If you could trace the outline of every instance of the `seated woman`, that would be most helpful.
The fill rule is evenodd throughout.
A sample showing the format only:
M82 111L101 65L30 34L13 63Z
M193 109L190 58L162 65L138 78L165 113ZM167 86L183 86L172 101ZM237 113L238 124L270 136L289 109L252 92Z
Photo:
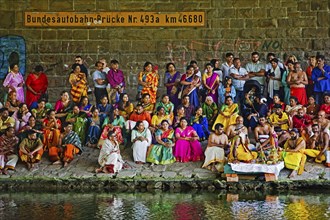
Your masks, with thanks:
M62 123L64 122L67 115L69 111L71 111L73 107L74 103L70 101L69 93L65 91L62 91L61 93L61 97L55 104L55 108L54 108L56 113L56 117L60 119Z
M38 125L42 125L43 120L47 117L46 116L48 109L46 107L46 101L43 99L39 99L41 100L38 100L37 108L31 110L32 115L35 117L36 121L36 122Z
M124 93L121 93L120 96L119 101L116 105L119 111L119 114L124 117L125 120L129 120L128 119L130 115L133 111L134 109L134 105L129 100L128 94Z
M218 112L218 107L216 103L213 100L211 96L207 96L205 100L205 103L202 104L202 108L203 112L206 116L208 121L209 126L212 126L217 116Z
M181 118L185 117L185 110L184 106L179 106L176 111L177 112L175 118L174 116L173 126L172 126L174 129L180 126L180 122Z
M92 106L89 102L89 100L87 96L83 96L82 98L81 96L81 100L79 104L79 108L81 112L85 112L88 117L91 117L92 113L91 110L92 112L93 104Z
M135 127L132 132L131 137L131 142L134 144L132 145L133 151L133 158L135 163L140 164L144 164L146 161L146 156L148 147L151 145L152 139L151 133L147 126L146 128L144 124L142 121L137 121Z
M126 143L123 137L127 138L126 137L125 123L126 123L125 119L119 114L119 112L118 108L114 107L107 118L106 117L102 125L103 129L99 142L99 146L102 146L103 142L103 141L107 139L107 133L110 131L116 132L117 140L119 144Z
M34 169L35 165L39 163L42 157L44 151L43 149L43 145L42 140L39 139L41 138L37 138L36 132L32 130L28 130L28 137L23 139L20 143L19 146L19 156L22 162L26 163L28 170Z
M103 124L105 119L108 115L111 112L112 108L111 104L108 103L108 97L109 96L105 95L101 97L101 103L97 105L97 107L99 111L99 115L101 122L101 124Z
M153 133L158 129L161 127L161 123L163 120L167 120L170 125L172 125L172 122L170 118L170 115L166 114L165 111L164 107L160 106L158 106L157 110L155 115L152 116L151 125L149 127L150 131Z
M145 112L147 112L152 115L154 110L155 105L152 103L151 102L150 95L146 93L142 95L142 98L140 103L138 104L141 104Z
M209 138L210 132L208 128L208 122L206 117L203 113L202 106L201 108L200 106L195 109L195 113L191 118L190 124L191 124L194 129L197 133L200 139L198 140L203 141Z
M330 95L329 93L325 93L327 94L324 94L324 103L321 105L319 110L321 111L322 109L326 114L326 118L329 119L330 119Z
M290 104L288 105L286 105L285 111L288 115L292 117L297 114L298 110L301 108L306 109L303 106L298 103L298 99L296 97L292 96L291 96L289 100L290 100Z
M194 129L190 126L188 126L188 122L186 118L185 119L184 117L180 119L180 126L175 130L175 134L176 142L174 148L174 155L176 159L177 162L199 161L204 159L204 156L202 148L200 142L198 141L199 139L198 135Z
M12 117L15 119L15 129L16 133L23 127L27 124L29 119L31 115L27 106L25 103L21 103L19 106L19 110L14 113Z
M269 110L268 112L268 116L272 114L273 112L274 114L274 105L276 104L280 104L282 106L282 110L285 111L285 103L281 101L279 96L278 94L274 94L273 97L273 101L270 105L269 103L268 110Z
M86 146L89 147L96 147L100 137L101 133L101 125L99 115L99 111L98 109L94 107L91 111L92 116L88 118L88 122L89 126L87 132Z
M225 131L229 125L235 124L237 116L238 116L239 110L238 104L233 102L233 101L232 97L228 96L225 99L225 104L224 104L221 106L219 114L216 119L212 128L213 131L215 127L215 124L219 123L223 124L224 128Z
M73 108L72 112L69 112L66 118L66 122L72 123L73 125L73 131L75 131L78 135L80 139L82 144L86 143L85 142L85 138L87 125L87 116L85 112L81 112L77 104Z
M223 126L223 125L219 123L215 125L215 132L210 134L208 141L207 147L205 151L205 160L203 165L202 168L206 168L213 171L223 172L224 170L224 165L226 161L225 154L225 150L224 150L228 145L228 138L226 134L224 133Z
M46 150L53 146L57 146L58 144L61 131L61 121L55 117L55 112L54 110L50 110L47 112L47 116L44 120L43 123L44 141L43 140L45 149Z
M161 127L160 128L156 130L155 134L156 142L158 142L154 145L150 146L147 155L147 162L149 162L155 164L162 164L162 165L174 163L176 160L172 152L172 148L174 145L174 130L170 128L169 129L170 124L167 120L163 120L161 123Z
M71 161L73 160L75 155L83 153L82 152L82 144L78 135L72 130L74 126L70 123L66 122L63 124L63 128L64 132L60 134L58 145L49 148L49 157L50 161L52 161L54 165L62 164L63 161L63 167L64 167L68 166Z
M10 91L12 92L9 92L7 101L6 102L4 107L6 107L7 108L9 112L9 116L12 116L14 113L15 112L19 110L19 106L21 103L17 98L17 93L14 91Z
M306 110L306 114L310 116L312 119L316 118L317 114L319 111L320 106L315 102L315 97L313 96L309 96L308 99L308 103L309 104L305 105Z
M22 139L27 138L27 134L29 130L32 130L36 132L38 138L40 138L43 142L44 138L43 131L42 132L42 127L41 125L36 123L36 119L32 114L29 118L28 122L25 126L20 129L17 136L18 136L20 140L24 140Z
M96 173L101 173L99 172L108 173L118 173L123 167L124 162L120 154L119 144L116 137L117 137L115 132L111 131L109 131L106 139L103 144L98 158L98 162L101 167L97 169L96 168Z
M174 112L174 104L170 101L169 96L170 95L165 94L164 96L163 94L161 101L156 103L155 109L157 110L159 106L163 107L165 111L165 114L170 116L171 124L173 121L174 115L173 110Z
M221 84L220 85L218 89L219 99L218 101L220 104L224 104L225 102L225 97L227 96L231 96L235 101L236 94L236 90L232 83L232 78L230 76L226 76L224 82Z

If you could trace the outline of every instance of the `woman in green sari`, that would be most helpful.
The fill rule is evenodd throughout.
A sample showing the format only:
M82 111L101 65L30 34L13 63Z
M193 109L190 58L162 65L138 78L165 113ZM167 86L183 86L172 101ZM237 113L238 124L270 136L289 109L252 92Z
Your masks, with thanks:
M72 112L69 112L66 118L66 122L72 123L73 125L73 131L75 131L78 135L80 139L82 144L85 144L85 139L87 127L87 114L84 112L80 111L80 109L78 105L75 105L73 108Z
M147 154L147 162L149 162L155 164L162 164L162 165L174 163L176 160L172 152L172 148L174 145L174 130L169 128L169 123L166 119L161 122L161 128L159 129L155 132L155 136L157 143L157 144L151 146L148 151Z

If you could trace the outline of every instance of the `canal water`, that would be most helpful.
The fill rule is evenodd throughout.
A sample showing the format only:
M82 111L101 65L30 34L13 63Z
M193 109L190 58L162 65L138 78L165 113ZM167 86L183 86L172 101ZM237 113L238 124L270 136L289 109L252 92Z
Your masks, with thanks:
M269 220L278 219L294 219L305 220L309 219L326 220L330 219L330 193L291 192L293 193L265 195L254 192L242 194L211 192L190 192L186 193L96 193L92 194L72 193L61 193L57 194L41 193L0 193L0 219L7 220L15 219L19 220L26 219L32 220L34 219L59 220L84 219L88 220L95 219L114 219L118 220L139 219L154 219L158 220L165 219L178 219L182 220L195 219L218 219L222 220L229 219L265 219Z

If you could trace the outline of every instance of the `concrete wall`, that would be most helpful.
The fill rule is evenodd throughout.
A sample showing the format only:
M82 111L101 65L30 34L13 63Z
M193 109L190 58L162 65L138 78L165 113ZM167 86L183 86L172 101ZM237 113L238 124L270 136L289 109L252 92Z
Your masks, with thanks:
M189 0L49 0L0 0L0 38L9 35L17 35L24 38L26 45L26 72L30 71L36 64L41 64L46 68L50 83L49 89L51 101L57 99L59 92L64 89L69 89L67 80L68 76L68 69L65 64L71 66L75 55L83 55L86 65L92 68L97 60L104 57L108 60L115 58L119 60L122 68L126 74L130 93L135 94L136 84L136 75L142 68L145 61L150 61L159 65L162 76L166 62L175 62L178 68L182 70L190 60L194 59L198 61L201 66L213 58L223 59L224 54L229 51L242 58L244 62L248 60L252 51L260 51L263 60L267 52L275 52L281 59L285 59L288 54L294 54L300 60L305 62L307 57L319 53L324 54L329 58L330 48L329 31L330 21L329 13L330 1L323 0ZM24 11L45 11L49 12L62 11L92 12L107 11L157 11L161 12L178 11L205 11L207 20L205 27L120 27L94 28L32 28L24 27ZM5 55L1 65L7 62Z

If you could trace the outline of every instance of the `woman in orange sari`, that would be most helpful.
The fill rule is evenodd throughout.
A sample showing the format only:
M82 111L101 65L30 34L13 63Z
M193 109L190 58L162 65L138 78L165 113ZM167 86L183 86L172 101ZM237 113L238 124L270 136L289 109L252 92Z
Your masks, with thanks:
M141 95L145 94L149 94L150 96L150 102L153 104L157 103L156 102L157 96L158 80L159 82L158 68L153 68L153 66L151 62L146 62L144 65L144 70L138 74L138 81L139 85L138 90L141 94Z
M58 144L61 132L60 133L61 127L61 121L55 117L55 111L53 110L49 110L47 113L47 118L43 121L44 141L44 146L45 150L48 149L53 146L57 146Z
M78 64L74 64L73 67L73 73L70 74L69 81L72 87L71 86L71 91L72 101L78 104L79 104L80 100L82 96L87 96L87 91L88 89L86 76L85 74L81 72L80 65Z

